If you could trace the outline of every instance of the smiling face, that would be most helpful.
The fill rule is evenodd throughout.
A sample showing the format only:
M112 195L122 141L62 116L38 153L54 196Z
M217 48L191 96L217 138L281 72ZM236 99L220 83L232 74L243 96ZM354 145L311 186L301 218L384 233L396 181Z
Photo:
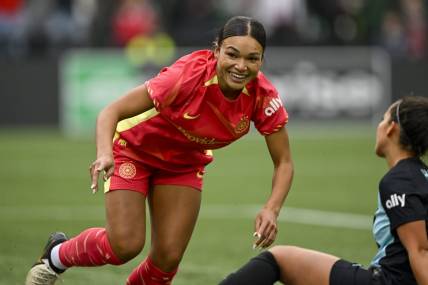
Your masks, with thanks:
M216 70L220 87L226 97L236 97L249 82L256 77L262 64L263 53L263 49L259 42L250 36L233 36L224 39L220 47L217 47L215 51L215 55L218 61L217 62Z

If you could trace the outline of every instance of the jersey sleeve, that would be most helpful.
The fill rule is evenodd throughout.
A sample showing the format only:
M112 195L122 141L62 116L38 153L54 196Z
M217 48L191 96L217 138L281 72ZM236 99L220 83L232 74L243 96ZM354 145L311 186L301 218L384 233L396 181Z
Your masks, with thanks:
M193 92L192 91L201 83L205 68L206 68L206 56L195 54L189 54L179 59L175 63L168 67L163 68L158 75L145 82L145 85L157 111L162 112L170 108L184 103Z
M423 203L423 197L415 190L415 186L410 177L396 176L383 179L380 184L380 191L381 203L390 221L391 230L394 230L401 225L414 221L425 220L426 216L426 210Z
M259 95L257 99L256 108L255 114L252 119L256 128L260 134L264 135L268 135L276 132L288 123L288 114L278 93L275 87L269 83L270 84L264 84L264 87L259 91Z

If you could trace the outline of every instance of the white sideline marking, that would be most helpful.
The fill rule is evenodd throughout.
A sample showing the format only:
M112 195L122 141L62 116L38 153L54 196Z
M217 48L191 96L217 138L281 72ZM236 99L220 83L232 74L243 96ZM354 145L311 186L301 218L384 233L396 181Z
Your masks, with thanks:
M354 229L363 230L371 229L373 217L366 215L349 213L328 211L310 209L287 207L286 205L282 210L278 220L282 222L287 222L312 225L333 227ZM233 219L242 218L246 219L249 218L253 219L257 213L262 207L262 205L209 205L201 208L201 217L206 218L228 218Z
M97 221L104 220L105 207L99 206L72 206L34 206L24 207L0 206L0 221L14 221L18 220L25 221L54 221L86 220ZM372 223L372 216L357 214L309 209L286 207L283 208L279 217L279 222L288 222L302 224L331 227L365 230L371 229ZM200 213L200 219L254 219L256 214L262 207L262 205L228 205L212 204L210 205L202 205Z

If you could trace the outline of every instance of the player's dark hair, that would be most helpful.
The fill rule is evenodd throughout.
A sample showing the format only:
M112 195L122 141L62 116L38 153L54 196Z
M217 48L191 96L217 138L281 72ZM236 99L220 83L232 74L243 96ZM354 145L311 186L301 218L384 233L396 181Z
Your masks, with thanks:
M390 111L391 119L399 124L400 128L400 144L404 146L408 150L412 151L419 157L423 156L427 152L428 146L428 98L417 96L406 96L396 102Z
M256 20L252 18L244 16L237 16L230 18L219 32L214 43L214 47L220 47L225 38L236 36L250 36L259 42L262 47L264 52L266 45L266 33L264 28L262 24Z

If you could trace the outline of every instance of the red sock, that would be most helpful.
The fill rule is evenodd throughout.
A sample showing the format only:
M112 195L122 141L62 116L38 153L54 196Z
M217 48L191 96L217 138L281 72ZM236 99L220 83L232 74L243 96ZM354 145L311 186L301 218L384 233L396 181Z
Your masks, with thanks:
M59 257L62 264L68 267L75 266L98 266L108 264L119 265L124 263L116 257L108 240L106 230L103 228L91 228L84 231L77 236L61 244L59 251Z
M152 260L148 256L145 261L140 264L131 274L128 278L126 285L167 285L171 284L171 282L177 271L177 269L171 272L164 272L153 264Z

